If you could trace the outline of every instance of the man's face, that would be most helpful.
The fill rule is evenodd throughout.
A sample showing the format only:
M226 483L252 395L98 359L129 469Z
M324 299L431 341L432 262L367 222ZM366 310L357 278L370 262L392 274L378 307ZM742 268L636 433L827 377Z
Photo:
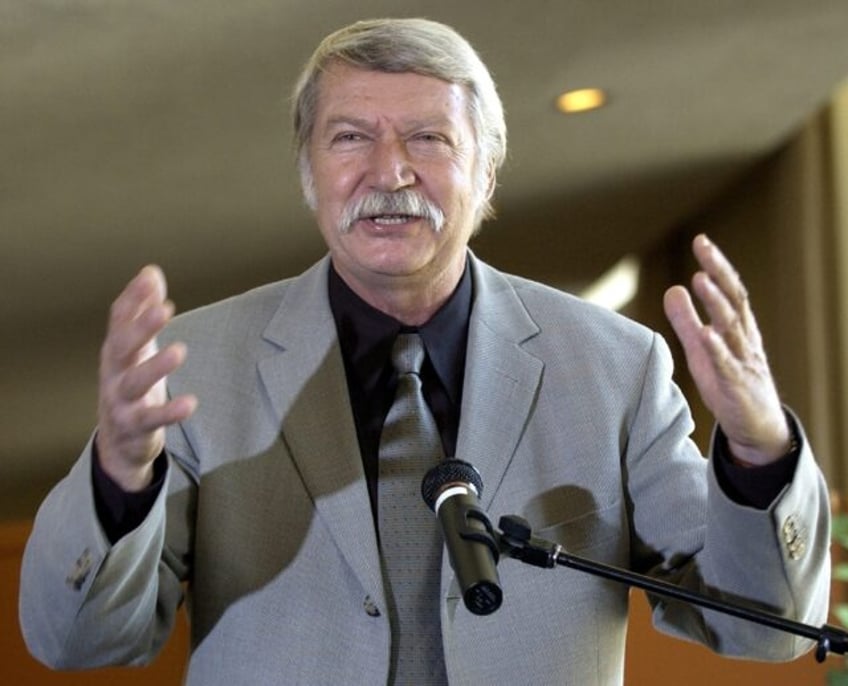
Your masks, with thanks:
M407 287L427 289L452 288L464 269L465 251L484 197L475 183L476 161L473 128L467 111L467 97L464 87L413 73L394 74L360 69L336 62L321 75L315 125L307 150L312 170L316 218L338 272L355 291L374 305L386 288ZM400 191L412 191L444 217L440 230L407 203L395 208L379 203L350 214L351 209L374 193L404 195Z

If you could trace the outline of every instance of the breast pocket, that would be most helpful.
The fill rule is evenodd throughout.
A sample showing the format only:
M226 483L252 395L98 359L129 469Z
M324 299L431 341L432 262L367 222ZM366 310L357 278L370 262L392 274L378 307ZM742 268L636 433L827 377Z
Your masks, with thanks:
M536 536L551 542L560 544L566 552L613 564L624 564L628 560L629 540L626 513L622 499L600 505L590 491L574 486L562 486L534 497L525 508L524 516L530 523Z

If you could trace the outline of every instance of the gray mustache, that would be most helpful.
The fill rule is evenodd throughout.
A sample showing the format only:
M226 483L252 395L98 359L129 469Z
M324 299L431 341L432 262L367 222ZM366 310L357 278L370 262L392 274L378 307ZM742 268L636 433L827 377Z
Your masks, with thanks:
M426 219L436 232L440 231L444 223L444 214L441 209L418 192L411 190L402 190L390 193L380 192L373 192L361 197L346 207L340 220L340 233L348 233L356 221L383 215L404 215Z

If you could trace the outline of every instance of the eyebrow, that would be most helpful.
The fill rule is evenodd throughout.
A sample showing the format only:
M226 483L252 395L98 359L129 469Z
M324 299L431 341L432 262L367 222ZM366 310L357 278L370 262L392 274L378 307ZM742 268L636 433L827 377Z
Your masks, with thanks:
M366 119L353 116L339 115L331 117L327 120L325 128L329 129L339 126L353 126L358 128L367 129L373 128L373 124Z
M374 130L375 126L372 120L350 115L336 115L328 119L324 128L327 130L342 126L351 126L368 131ZM403 128L407 130L412 130L425 129L434 126L438 127L449 126L452 130L454 127L449 118L439 115L435 115L432 117L413 120L407 123Z

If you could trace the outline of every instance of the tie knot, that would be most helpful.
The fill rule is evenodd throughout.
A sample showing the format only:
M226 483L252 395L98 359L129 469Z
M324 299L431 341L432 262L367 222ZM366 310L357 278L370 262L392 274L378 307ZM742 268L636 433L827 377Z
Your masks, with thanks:
M391 361L396 371L400 374L406 374L408 373L419 374L425 355L425 351L422 339L418 333L400 333L397 337L393 345L391 353Z

